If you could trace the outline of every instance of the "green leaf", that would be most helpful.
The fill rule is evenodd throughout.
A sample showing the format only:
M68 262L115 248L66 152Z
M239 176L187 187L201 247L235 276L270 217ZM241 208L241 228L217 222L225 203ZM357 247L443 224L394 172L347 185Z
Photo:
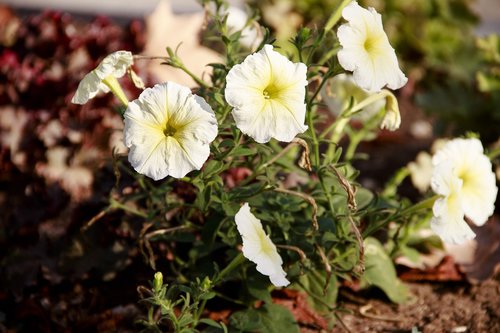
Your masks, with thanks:
M207 318L203 318L199 320L199 322L213 327L222 329L222 325L219 323L211 319Z
M249 294L259 300L261 300L269 304L272 303L272 300L270 292L267 288L269 284L269 279L265 276L259 273L257 275L251 276L247 278L246 284Z
M364 285L368 284L373 285L381 289L391 301L399 304L407 302L410 296L409 289L398 278L392 261L379 241L369 236L365 241L365 265L366 269L361 281Z
M326 280L326 273L322 270L318 270L314 271L311 271L303 275L299 279L298 289L304 291L310 295L309 300L311 306L320 313L329 313L334 306L338 295L338 288L339 284L335 275L332 275L329 281L328 287L325 295L323 292Z
M230 154L230 156L236 157L254 155L255 153L255 151L251 149L240 146L240 147L235 148Z
M209 160L205 165L203 169L203 175L205 179L209 178L213 175L220 172L224 168L224 164L219 161L213 160Z
M360 187L358 187L357 191L355 196L358 208L359 209L361 209L367 206L371 203L374 198L374 194L370 191L364 188Z
M290 333L299 333L299 328L293 316L288 309L280 305L274 304L266 304L258 309L250 309L234 313L230 318L230 322L233 327L243 332L277 333L281 333L285 332Z

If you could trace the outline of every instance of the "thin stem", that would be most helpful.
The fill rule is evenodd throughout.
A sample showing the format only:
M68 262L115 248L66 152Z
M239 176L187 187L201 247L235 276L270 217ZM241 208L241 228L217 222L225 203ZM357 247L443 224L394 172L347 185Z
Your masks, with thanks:
M500 147L498 147L488 153L487 156L490 160L494 160L496 158L500 156Z
M421 210L432 208L433 205L436 200L442 196L439 195L435 195L418 203L407 208L401 211L398 215L409 215L417 212Z
M330 31L340 19L343 9L353 0L343 0L341 4L337 8L331 15L328 20L325 26L325 31Z
M210 86L204 81L185 67L185 66L177 57L171 58L173 57L153 56L134 55L134 59L141 60L161 60L165 61L165 63L175 68L179 68L192 78L197 84L205 88L209 88Z
M307 115L307 119L309 130L311 135L313 150L314 166L318 167L320 163L319 152L319 142L318 140L315 132L312 114L312 107L308 107Z
M312 215L312 227L316 232L319 228L317 218L318 207L315 200L312 196L309 195L304 193L286 189L282 188L276 188L275 191L299 197L306 201L311 205L313 210Z
M116 208L121 209L144 218L146 218L149 216L148 215L140 211L126 205L112 198L110 200L110 207L112 208Z
M325 195L327 200L329 211L333 221L335 218L335 211L332 199L332 197L329 190L327 188L324 181L323 176L321 172L319 172L318 175L319 181L322 188L323 192ZM342 230L343 232L343 228L339 228Z
M226 267L222 270L214 280L214 285L215 285L219 282L228 274L243 263L245 260L243 253L239 253Z
M181 63L177 68L178 68L182 70L187 74L199 85L205 88L209 88L210 87L207 83L197 76L184 66L185 65Z

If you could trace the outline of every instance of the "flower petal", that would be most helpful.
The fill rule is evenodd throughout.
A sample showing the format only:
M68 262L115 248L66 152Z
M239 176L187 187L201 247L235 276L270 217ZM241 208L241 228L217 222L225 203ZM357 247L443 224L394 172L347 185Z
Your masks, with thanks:
M72 103L77 104L83 105L90 99L94 98L100 90L101 80L93 71L87 74L80 82L76 92L71 101Z
M102 81L108 77L111 76L118 78L122 77L133 63L133 56L131 52L127 51L117 51L105 57L98 66L84 77L80 83L71 102L75 104L85 104L90 99L94 98L99 91L109 92L109 89Z
M459 244L474 238L475 234L470 228L464 218L463 203L464 199L460 196L463 184L462 180L454 175L453 170L453 164L448 161L445 161L435 167L434 173L431 182L432 189L437 193L443 196L435 201L433 208L433 217L431 220L431 227L434 232L439 235L444 242Z
M379 91L386 85L392 89L398 89L407 83L407 79L399 68L397 58L394 50L391 46L383 29L381 17L373 8L365 9L359 6L356 1L353 1L343 9L342 15L348 22L342 25L338 28L337 35L342 48L337 55L339 62L343 68L349 71L353 71L353 76L356 83L362 88L370 92L375 92Z
M192 95L190 89L169 81L144 90L137 100L130 102L124 116L125 120L124 139L125 145L130 148L129 161L136 171L157 180L161 179L169 175L176 178L182 178L190 171L201 168L208 157L210 153L209 143L214 140L217 134L217 123L215 115L210 107L201 97Z
M250 136L260 143L268 142L272 138L282 141L289 142L298 134L308 129L304 123L306 108L304 103L305 97L306 76L307 68L303 63L293 63L279 53L274 51L272 45L265 45L262 50L249 56L240 64L233 67L228 74L226 79L227 83L225 91L226 101L233 107L232 114L239 129L244 133Z
M261 274L269 276L272 283L277 287L289 285L289 282L286 278L286 274L282 267L282 260L277 251L276 247L271 240L265 233L259 220L251 213L248 203L245 203L235 216L237 228L243 240L243 253L246 258L257 264L256 268Z

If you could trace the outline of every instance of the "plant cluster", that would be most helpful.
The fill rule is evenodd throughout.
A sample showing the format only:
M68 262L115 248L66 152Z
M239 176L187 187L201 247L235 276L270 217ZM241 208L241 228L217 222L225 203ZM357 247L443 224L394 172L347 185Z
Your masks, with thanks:
M139 290L149 308L147 318L140 322L151 331L173 330L177 332L227 331L227 325L203 317L205 309L214 298L236 304L241 310L231 314L229 327L242 332L299 332L289 311L272 303L273 288L287 286L307 293L313 307L333 323L340 317L335 302L340 280L359 280L362 286L374 285L382 289L393 302L405 302L409 293L397 278L392 261L382 243L372 236L377 232L384 232L397 242L423 221L428 221L433 207L432 228L446 240L458 241L471 238L464 216L481 225L492 212L497 191L490 161L484 154L480 140L459 139L435 156L432 187L437 195L416 204L398 198L395 194L399 180L395 179L383 193L375 194L355 182L359 172L351 165L359 143L378 134L379 128L396 130L401 122L397 99L389 89L400 89L407 81L383 28L381 15L372 8L363 8L355 1L341 1L322 28L301 28L290 41L294 54L282 54L274 47L272 35L264 27L261 41L254 53L240 44L244 30L233 31L227 27L227 3L216 1L202 1L212 22L212 30L206 35L223 50L224 62L209 64L213 71L208 81L193 74L174 50L168 48L163 63L185 71L199 86L192 90L173 82L165 82L146 89L131 67L135 61L155 60L159 57L138 56L126 51L118 51L107 57L81 81L72 102L82 104L101 91L112 91L123 105L124 143L129 149L128 156L115 156L117 184L125 171L136 179L135 186L125 192L116 190L111 196L109 209L122 209L143 223L139 245L147 261L165 274L157 273L151 289L140 286ZM144 90L135 100L129 101L118 80L127 73L136 86ZM456 155L463 149L452 146L464 144L482 161L479 165L468 163ZM324 114L322 97L339 108L334 122ZM338 94L324 93L337 75L349 75L345 86L337 79ZM359 128L351 126L350 119L368 112L372 108ZM350 142L345 152L338 143L346 135ZM255 308L256 301L263 301L265 305ZM474 202L483 202L480 206L468 206ZM479 194L478 187L488 189Z

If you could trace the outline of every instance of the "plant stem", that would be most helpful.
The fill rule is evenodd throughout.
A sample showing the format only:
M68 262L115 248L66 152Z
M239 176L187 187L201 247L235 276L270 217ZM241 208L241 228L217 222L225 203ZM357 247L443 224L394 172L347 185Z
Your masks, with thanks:
M498 147L488 153L487 156L490 160L494 160L496 158L500 156L500 147Z
M343 0L341 4L337 8L331 15L328 20L325 26L325 31L330 31L335 25L339 20L342 14L343 9L352 1L350 0Z
M210 87L207 83L197 76L184 66L184 65L176 56L172 57L154 56L150 56L134 55L134 59L143 60L141 59L154 60L161 60L165 61L165 63L175 68L179 68L192 78L197 84L205 88L209 88Z
M218 275L214 280L214 285L215 285L219 282L228 274L244 262L245 260L243 253L239 253Z
M120 101L125 107L127 107L129 102L120 84L116 78L117 77L115 77L111 75L107 77L102 81Z
M137 215L147 219L148 215L140 211L126 205L112 198L110 198L110 207L114 209L118 208L136 215Z
M436 200L441 197L440 195L436 195L429 198L415 204L401 211L398 215L408 215L412 214L421 210L432 208L433 205Z

